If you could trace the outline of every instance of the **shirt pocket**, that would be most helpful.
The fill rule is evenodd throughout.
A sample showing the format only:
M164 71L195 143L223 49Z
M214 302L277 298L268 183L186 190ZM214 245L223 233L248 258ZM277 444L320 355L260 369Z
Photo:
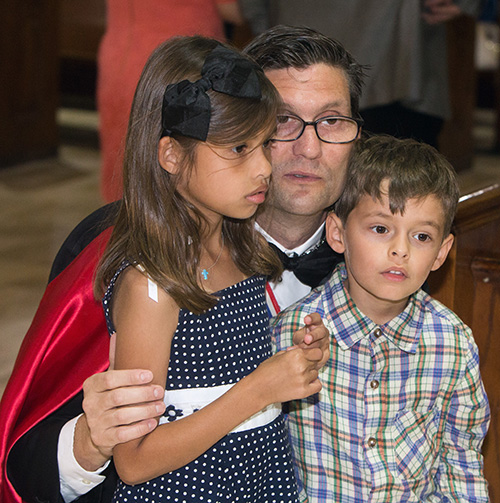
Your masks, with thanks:
M421 412L413 410L406 410L400 411L396 417L392 428L393 432L395 460L398 472L407 480L417 480L428 477L436 460L438 452L438 441L437 437L439 420L439 410L433 408L426 412Z

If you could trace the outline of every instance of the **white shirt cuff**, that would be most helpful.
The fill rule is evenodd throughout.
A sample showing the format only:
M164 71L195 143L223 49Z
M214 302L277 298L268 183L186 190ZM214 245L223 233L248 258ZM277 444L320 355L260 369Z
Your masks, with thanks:
M89 472L83 469L78 463L74 456L73 448L74 444L74 434L76 423L81 415L72 419L65 424L61 430L58 443L58 462L60 481L60 491L63 498L66 503L70 502L94 488L105 480L105 476L100 475L107 467L111 461L109 460L99 469L94 472Z

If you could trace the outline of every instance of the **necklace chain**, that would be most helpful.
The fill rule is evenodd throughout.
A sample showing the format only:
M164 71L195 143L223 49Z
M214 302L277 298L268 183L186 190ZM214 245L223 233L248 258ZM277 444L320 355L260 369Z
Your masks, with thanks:
M210 267L202 269L201 274L204 280L208 280L208 273L218 262L222 254L222 253L224 246L224 236L225 235L221 234L221 247L218 255L216 259Z

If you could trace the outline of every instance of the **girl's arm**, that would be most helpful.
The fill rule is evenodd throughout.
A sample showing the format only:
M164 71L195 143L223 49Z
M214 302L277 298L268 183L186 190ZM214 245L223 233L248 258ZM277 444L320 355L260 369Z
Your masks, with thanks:
M279 353L264 362L251 374L240 381L220 398L193 414L171 423L163 424L144 437L116 446L113 453L116 468L123 481L129 484L137 484L182 467L195 459L242 422L272 403L305 397L320 391L321 385L317 378L316 362L323 356L317 347L306 351L299 349ZM117 332L115 368L141 368L150 369L154 376L153 383L165 386L170 353L171 342L177 326L179 309L175 302L160 288L158 304L148 297L147 280L143 274L133 268L127 268L117 285L113 305L113 319Z

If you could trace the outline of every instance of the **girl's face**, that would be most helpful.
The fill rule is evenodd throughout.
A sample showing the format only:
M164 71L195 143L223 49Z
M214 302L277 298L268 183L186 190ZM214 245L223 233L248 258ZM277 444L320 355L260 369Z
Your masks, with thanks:
M253 216L259 205L264 202L271 176L270 149L268 139L268 134L261 134L242 144L227 146L217 146L206 143L201 143L197 146L195 154L195 164L188 179L181 182L178 189L184 197L197 207L200 212L211 222L215 224L224 216L239 219L245 219Z

